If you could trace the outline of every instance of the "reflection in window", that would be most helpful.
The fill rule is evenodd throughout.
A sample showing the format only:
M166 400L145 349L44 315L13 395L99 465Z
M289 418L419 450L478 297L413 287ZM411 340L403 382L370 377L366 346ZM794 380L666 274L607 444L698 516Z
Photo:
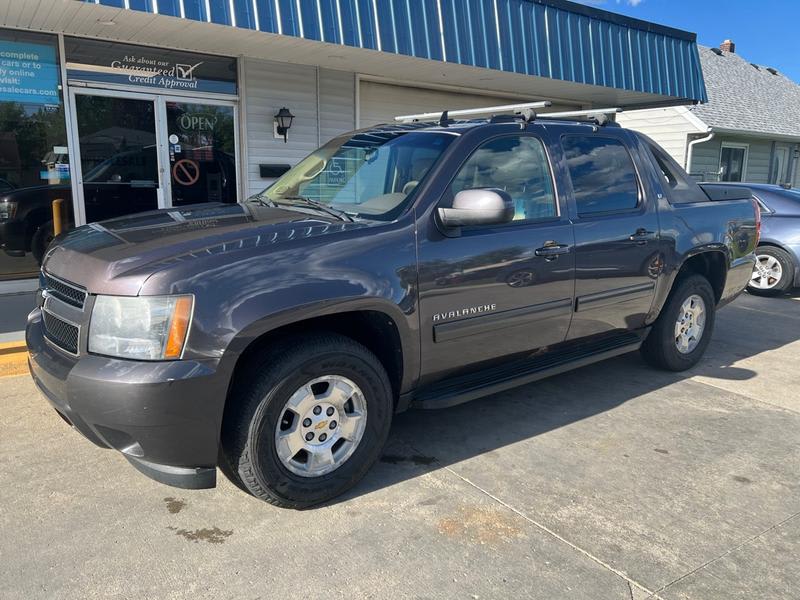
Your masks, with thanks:
M3 50L0 60L0 69L15 72L13 85L0 84L0 249L0 280L35 276L44 253L52 237L52 201L63 198L64 229L72 223L70 172L67 151L65 119L60 88L60 75L56 36L17 31L0 30L0 40Z
M557 216L555 196L547 159L543 145L539 139L529 136L505 136L487 142L475 151L461 169L451 184L451 192L453 196L464 189L495 188L506 191L515 202L515 220L531 220L551 218Z
M354 215L381 220L392 220L406 206L412 195L433 165L455 138L453 134L396 129L373 131L335 138L306 158L276 181L262 195L274 202L291 202L299 196L314 200Z
M634 166L628 151L621 142L616 139L575 135L569 135L561 138L573 186L579 216L635 209L638 204L639 192Z

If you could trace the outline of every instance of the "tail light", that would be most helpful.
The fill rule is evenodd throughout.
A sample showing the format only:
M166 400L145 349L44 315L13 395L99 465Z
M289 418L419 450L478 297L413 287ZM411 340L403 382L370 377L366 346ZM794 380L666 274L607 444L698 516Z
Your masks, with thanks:
M755 213L756 231L756 237L755 244L756 246L760 243L762 221L761 216L761 208L759 203L755 197L751 197L751 202L754 208Z

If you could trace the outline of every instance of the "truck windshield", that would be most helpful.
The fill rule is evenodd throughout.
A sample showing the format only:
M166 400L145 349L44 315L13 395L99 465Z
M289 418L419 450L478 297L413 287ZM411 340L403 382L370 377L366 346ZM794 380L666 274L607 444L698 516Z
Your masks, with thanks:
M378 220L393 220L402 211L413 196L414 191L457 134L427 131L394 131L366 132L335 138L307 157L252 200L291 205L303 200L324 204L328 207L355 216Z

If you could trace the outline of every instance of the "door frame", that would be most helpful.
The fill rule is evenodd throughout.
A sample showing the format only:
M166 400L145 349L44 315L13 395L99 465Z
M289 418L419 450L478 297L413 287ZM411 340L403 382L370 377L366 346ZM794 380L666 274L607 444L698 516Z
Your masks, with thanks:
M72 176L71 182L73 201L73 212L76 226L87 224L84 199L83 174L80 156L80 139L79 134L76 95L86 95L119 98L153 102L159 179L157 197L157 209L172 208L172 193L171 166L169 160L166 102L174 102L203 105L230 106L233 110L235 181L237 195L241 195L239 120L238 103L236 99L223 99L184 95L111 89L102 89L89 86L77 86L73 83L68 89L69 102L72 109L67 121L67 127L73 143L74 153L70 154Z

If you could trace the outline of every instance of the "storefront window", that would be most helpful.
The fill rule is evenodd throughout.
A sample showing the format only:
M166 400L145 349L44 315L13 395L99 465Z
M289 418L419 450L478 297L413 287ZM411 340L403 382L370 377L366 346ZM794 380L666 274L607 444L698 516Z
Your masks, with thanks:
M64 229L73 223L70 178L63 99L60 77L57 38L53 36L0 29L0 280L33 276L38 269L44 251L52 238L53 226L53 201L60 198Z

